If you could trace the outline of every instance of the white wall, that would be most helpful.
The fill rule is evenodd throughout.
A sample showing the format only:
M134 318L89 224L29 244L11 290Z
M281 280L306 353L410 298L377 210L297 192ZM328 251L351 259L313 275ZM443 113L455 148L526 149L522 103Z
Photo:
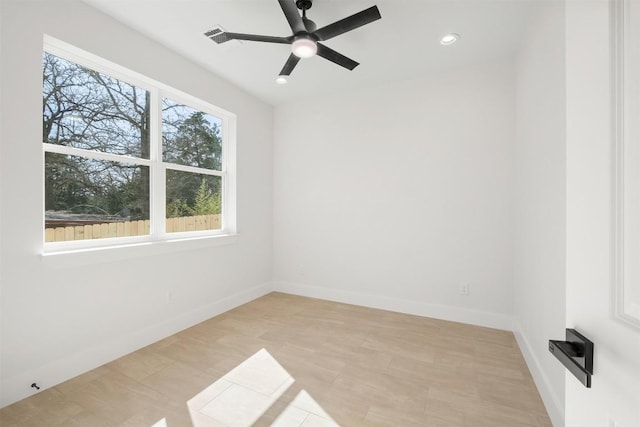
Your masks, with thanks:
M30 384L35 380L43 387L48 387L262 294L270 290L272 235L272 108L79 1L34 1L2 0L1 33L1 118L0 177L2 202L0 256L3 262L0 274L2 355L0 368L1 406L31 394ZM52 36L231 111L238 115L238 227L240 235L235 243L224 246L173 244L169 246L101 251L77 258L61 257L43 259L39 253L42 241L43 183L41 136L41 63L44 32ZM173 301L167 302L167 291L173 293Z
M516 64L516 104L515 187L514 302L514 332L555 427L564 425L564 368L548 350L548 339L563 339L565 331L565 107L564 4L559 1L556 6L545 7L532 20L519 49Z
M514 72L511 60L463 70L341 95L315 98L275 109L274 218L274 278L277 289L294 293L509 329L512 310L513 206ZM462 296L457 292L461 283L470 283L470 296Z
M581 331L595 343L594 372L591 389L586 389L568 373L566 380L566 425L570 427L634 427L640 425L640 331L632 329L612 317L613 278L612 273L612 133L611 112L612 100L611 86L610 3L603 1L568 2L566 12L567 184L567 324Z

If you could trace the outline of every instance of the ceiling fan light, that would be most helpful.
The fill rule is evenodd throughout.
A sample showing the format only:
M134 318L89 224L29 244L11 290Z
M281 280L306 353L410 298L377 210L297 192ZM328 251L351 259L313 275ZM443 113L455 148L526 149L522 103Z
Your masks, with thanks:
M315 41L309 38L305 37L300 37L293 41L291 50L293 54L300 58L309 58L313 56L317 53L317 45Z
M277 84L282 85L287 83L288 81L286 77L286 76L281 75L277 77L275 81L276 81Z

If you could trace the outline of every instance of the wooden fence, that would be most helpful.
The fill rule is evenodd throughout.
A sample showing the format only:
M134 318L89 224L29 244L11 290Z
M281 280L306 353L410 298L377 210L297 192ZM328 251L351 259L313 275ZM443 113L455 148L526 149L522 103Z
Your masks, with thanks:
M150 220L141 220L137 221L113 222L45 228L45 242L52 242L95 239L104 238L121 237L147 235L150 233ZM171 218L166 218L166 233L176 232L210 230L221 229L220 214L215 215L206 215L185 217Z
M214 215L205 215L185 217L169 218L166 219L166 233L175 232L211 230L216 230L221 228L221 221L220 214L216 214Z

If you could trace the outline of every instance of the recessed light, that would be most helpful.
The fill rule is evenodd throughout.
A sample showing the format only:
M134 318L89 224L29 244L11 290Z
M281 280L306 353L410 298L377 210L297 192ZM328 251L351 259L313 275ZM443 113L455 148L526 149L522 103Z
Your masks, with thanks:
M455 33L449 33L441 38L440 43L443 45L449 45L453 44L460 38L459 34Z
M287 80L286 76L281 75L277 77L275 81L276 81L276 83L281 85L286 84L288 80Z

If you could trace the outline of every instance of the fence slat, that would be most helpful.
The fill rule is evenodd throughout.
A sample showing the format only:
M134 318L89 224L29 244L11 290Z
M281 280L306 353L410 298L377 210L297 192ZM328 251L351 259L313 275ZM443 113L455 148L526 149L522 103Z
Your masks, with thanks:
M84 228L84 238L85 240L89 240L93 238L93 226L91 225L85 225Z
M99 224L95 224L91 227L93 228L92 232L92 236L94 240L95 239L101 238L101 225Z
M203 215L195 216L196 228L197 231L206 230L206 225L205 218L207 218Z
M75 226L74 229L74 239L72 240L84 240L84 226Z
M115 223L108 223L109 232L108 236L111 238L113 237L117 237L117 224Z
M74 227L68 226L70 227L65 227L64 241L65 240L74 240L74 238L75 232Z

